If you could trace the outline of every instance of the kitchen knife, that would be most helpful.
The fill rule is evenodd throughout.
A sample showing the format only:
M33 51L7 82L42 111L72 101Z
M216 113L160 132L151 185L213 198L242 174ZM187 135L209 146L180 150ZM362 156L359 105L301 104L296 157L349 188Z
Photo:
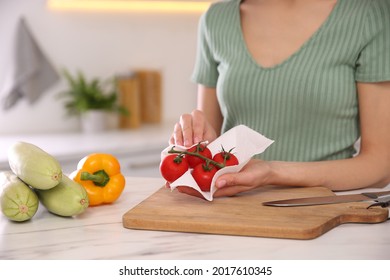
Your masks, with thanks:
M374 201L380 203L377 205L385 205L390 202L390 191L385 191L381 192L367 192L359 194L338 195L334 195L317 197L308 197L292 199L273 201L263 202L263 205L268 206L278 206L282 207L301 206L319 205L328 204L344 203L349 202L370 201Z

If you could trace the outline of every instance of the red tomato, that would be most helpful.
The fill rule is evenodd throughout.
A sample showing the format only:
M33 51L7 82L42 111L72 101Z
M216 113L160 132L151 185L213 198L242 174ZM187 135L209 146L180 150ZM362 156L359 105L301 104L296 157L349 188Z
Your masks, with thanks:
M226 152L223 148L222 151L214 155L213 160L226 166L238 165L239 163L239 162L236 156L232 153L230 152L233 150L227 151Z
M160 172L163 178L170 183L174 182L176 180L180 177L189 169L189 165L187 159L181 155L172 154L165 157L160 164Z
M196 153L210 159L212 159L212 154L210 150L203 144L198 144L187 150L189 152ZM190 168L194 168L196 166L200 164L205 163L205 160L199 157L191 155L186 155Z
M214 165L210 164L209 165L203 164L197 164L199 165L195 166L191 173L198 185L202 191L210 191L211 183L214 176L217 171L217 169Z

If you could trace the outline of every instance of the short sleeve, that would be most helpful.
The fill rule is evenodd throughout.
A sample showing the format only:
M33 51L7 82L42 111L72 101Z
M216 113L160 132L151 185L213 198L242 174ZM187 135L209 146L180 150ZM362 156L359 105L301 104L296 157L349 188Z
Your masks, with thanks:
M364 20L364 26L362 31L363 47L356 64L356 81L361 82L373 82L390 81L390 0L376 0L370 2L371 5Z
M194 69L191 78L193 82L204 85L208 87L216 87L218 76L218 69L217 71L218 64L215 60L212 54L211 48L211 44L206 22L207 16L207 12L201 16L199 23L198 32L198 38L197 51Z

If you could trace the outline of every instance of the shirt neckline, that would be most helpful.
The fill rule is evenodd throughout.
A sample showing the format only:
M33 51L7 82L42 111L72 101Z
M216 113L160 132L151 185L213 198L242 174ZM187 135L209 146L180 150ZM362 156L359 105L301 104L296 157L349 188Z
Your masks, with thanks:
M340 5L341 0L337 0L337 1L332 10L325 20L315 32L296 50L281 62L271 66L263 66L259 63L257 61L253 56L249 50L247 45L243 34L241 22L240 5L243 0L237 0L236 3L236 11L235 16L236 26L238 27L238 31L240 42L244 50L246 55L253 64L257 67L263 70L272 70L280 67L286 64L290 61L296 56L298 55L319 36L327 26L331 23L333 18L336 15Z

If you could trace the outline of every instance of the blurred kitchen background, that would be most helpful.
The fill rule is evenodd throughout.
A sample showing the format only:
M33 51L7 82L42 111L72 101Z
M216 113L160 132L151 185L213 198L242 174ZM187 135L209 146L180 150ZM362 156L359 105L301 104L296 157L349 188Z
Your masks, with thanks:
M0 170L8 169L7 148L16 141L23 141L33 143L56 157L62 165L65 173L69 173L77 167L77 163L82 157L94 152L111 153L117 156L121 163L123 172L129 176L159 176L158 167L161 152L168 144L168 140L174 123L182 113L191 111L196 105L196 86L190 80L196 52L198 19L209 2L193 0L194 4L203 4L201 8L194 6L188 10L176 10L182 3L191 1L178 0L170 7L157 10L157 2L140 10L132 10L125 8L80 9L59 8L53 4L70 1L77 2L90 0L0 0ZM115 78L122 82L122 92L118 92L118 102L132 110L126 118L122 115L110 114L108 127L102 131L86 132L82 130L80 117L68 116L65 106L65 99L59 97L59 93L69 88L63 74L63 68L74 74L81 71L87 79L99 78L103 80ZM46 77L35 77L29 88L16 86L32 71L44 71ZM38 53L38 57L30 63L24 58ZM152 2L156 0L141 0L140 2ZM41 63L48 63L43 70ZM120 0L125 2L134 0Z

